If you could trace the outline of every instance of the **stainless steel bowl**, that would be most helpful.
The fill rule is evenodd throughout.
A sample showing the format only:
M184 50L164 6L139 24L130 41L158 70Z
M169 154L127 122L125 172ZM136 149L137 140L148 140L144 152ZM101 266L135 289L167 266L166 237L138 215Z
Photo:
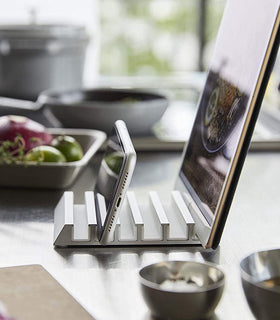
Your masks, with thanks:
M161 118L168 105L168 99L163 95L148 91L141 91L136 89L96 88L97 89L77 90L72 90L63 92L49 91L43 92L39 97L38 101L41 105L45 105L47 110L66 128L84 128L102 130L110 134L115 121L119 119L125 121L131 135L150 135L152 126Z
M222 295L225 281L224 273L214 265L209 263L203 263L191 261L167 261L147 266L140 270L140 280L142 293L145 301L150 309L153 316L163 319L182 320L207 318L213 315L215 309Z
M151 135L151 130L154 124L162 117L168 106L168 101L167 97L157 93L149 91L141 91L136 89L108 88L98 88L94 89L76 89L65 91L48 90L41 93L36 102L0 97L0 114L5 115L10 114L27 116L33 119L39 116L42 109L44 117L51 126L70 128L80 128L101 130L110 134L115 121L122 120L126 123L129 131L132 136L147 135Z
M268 319L280 319L280 249L273 249L275 250L262 251L253 253L243 259L240 264L242 284L246 298L252 312L257 319L265 320Z

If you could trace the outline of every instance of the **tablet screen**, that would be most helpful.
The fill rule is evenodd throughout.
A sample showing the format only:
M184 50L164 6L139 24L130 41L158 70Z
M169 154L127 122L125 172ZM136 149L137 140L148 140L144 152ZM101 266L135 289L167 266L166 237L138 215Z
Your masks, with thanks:
M273 0L236 0L228 2L217 38L216 46L204 89L200 99L199 106L194 125L186 151L180 173L180 177L208 222L211 226L215 217L236 152L244 125L256 88L257 83L266 54L267 49L279 8L279 1Z

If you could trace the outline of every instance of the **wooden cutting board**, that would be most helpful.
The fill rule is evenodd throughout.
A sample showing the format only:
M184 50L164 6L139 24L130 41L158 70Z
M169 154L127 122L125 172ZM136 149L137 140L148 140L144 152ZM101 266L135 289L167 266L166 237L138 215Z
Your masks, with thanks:
M29 265L14 267L0 268L0 299L6 307L10 316L15 317L16 320L91 320L95 319L67 292L41 265Z

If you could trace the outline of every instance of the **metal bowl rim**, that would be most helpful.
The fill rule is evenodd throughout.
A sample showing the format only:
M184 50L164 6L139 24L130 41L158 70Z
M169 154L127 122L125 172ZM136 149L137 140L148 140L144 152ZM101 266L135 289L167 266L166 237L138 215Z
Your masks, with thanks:
M168 261L163 261L151 264L144 267L140 269L138 273L139 275L141 285L163 292L165 292L175 294L195 294L210 291L224 286L225 282L225 274L216 264L208 262L200 262L192 260L166 260ZM159 264L166 263L170 263L173 262L177 262L188 263L197 264L214 268L215 269L219 272L221 273L221 279L213 284L209 285L206 287L199 287L194 291L184 290L186 291L175 291L164 289L161 288L160 285L154 282L148 280L144 278L141 274L143 270L156 265Z
M156 90L152 90L139 88L115 87L96 87L94 88L77 88L65 90L64 91L51 89L46 90L40 93L37 102L40 106L46 104L50 106L52 105L71 106L77 107L78 106L88 107L92 107L92 103L96 103L95 107L102 107L114 105L115 106L122 106L126 108L128 104L131 108L131 106L137 106L141 104L146 104L159 106L159 102L162 107L167 107L169 103L169 98L161 92ZM120 93L120 92L129 94L134 95L148 95L152 97L151 99L143 100L136 100L132 102L128 102L124 104L123 102L118 100L114 101L90 100L85 100L69 102L66 102L56 95L69 95L76 92L79 94L90 92L95 92Z
M256 251L252 252L241 259L239 266L240 269L241 279L251 284L252 285L264 290L266 290L275 293L275 292L278 293L280 292L276 290L275 289L263 286L263 285L256 281L254 277L243 269L242 264L242 263L250 257L255 256L253 255L260 254L266 252L274 252L279 251L280 254L280 248L273 248L271 249Z

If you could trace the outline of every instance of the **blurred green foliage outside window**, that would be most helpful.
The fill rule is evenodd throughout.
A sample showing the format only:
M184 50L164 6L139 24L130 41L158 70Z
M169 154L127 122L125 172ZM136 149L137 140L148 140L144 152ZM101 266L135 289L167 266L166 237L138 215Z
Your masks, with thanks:
M101 0L100 5L100 44L100 74L108 76L132 76L181 75L189 71L197 71L202 68L207 68L224 8L225 0ZM203 44L203 51L201 56L202 66L199 62L201 40ZM203 39L201 39L201 26L203 30ZM205 15L200 11L205 10Z

